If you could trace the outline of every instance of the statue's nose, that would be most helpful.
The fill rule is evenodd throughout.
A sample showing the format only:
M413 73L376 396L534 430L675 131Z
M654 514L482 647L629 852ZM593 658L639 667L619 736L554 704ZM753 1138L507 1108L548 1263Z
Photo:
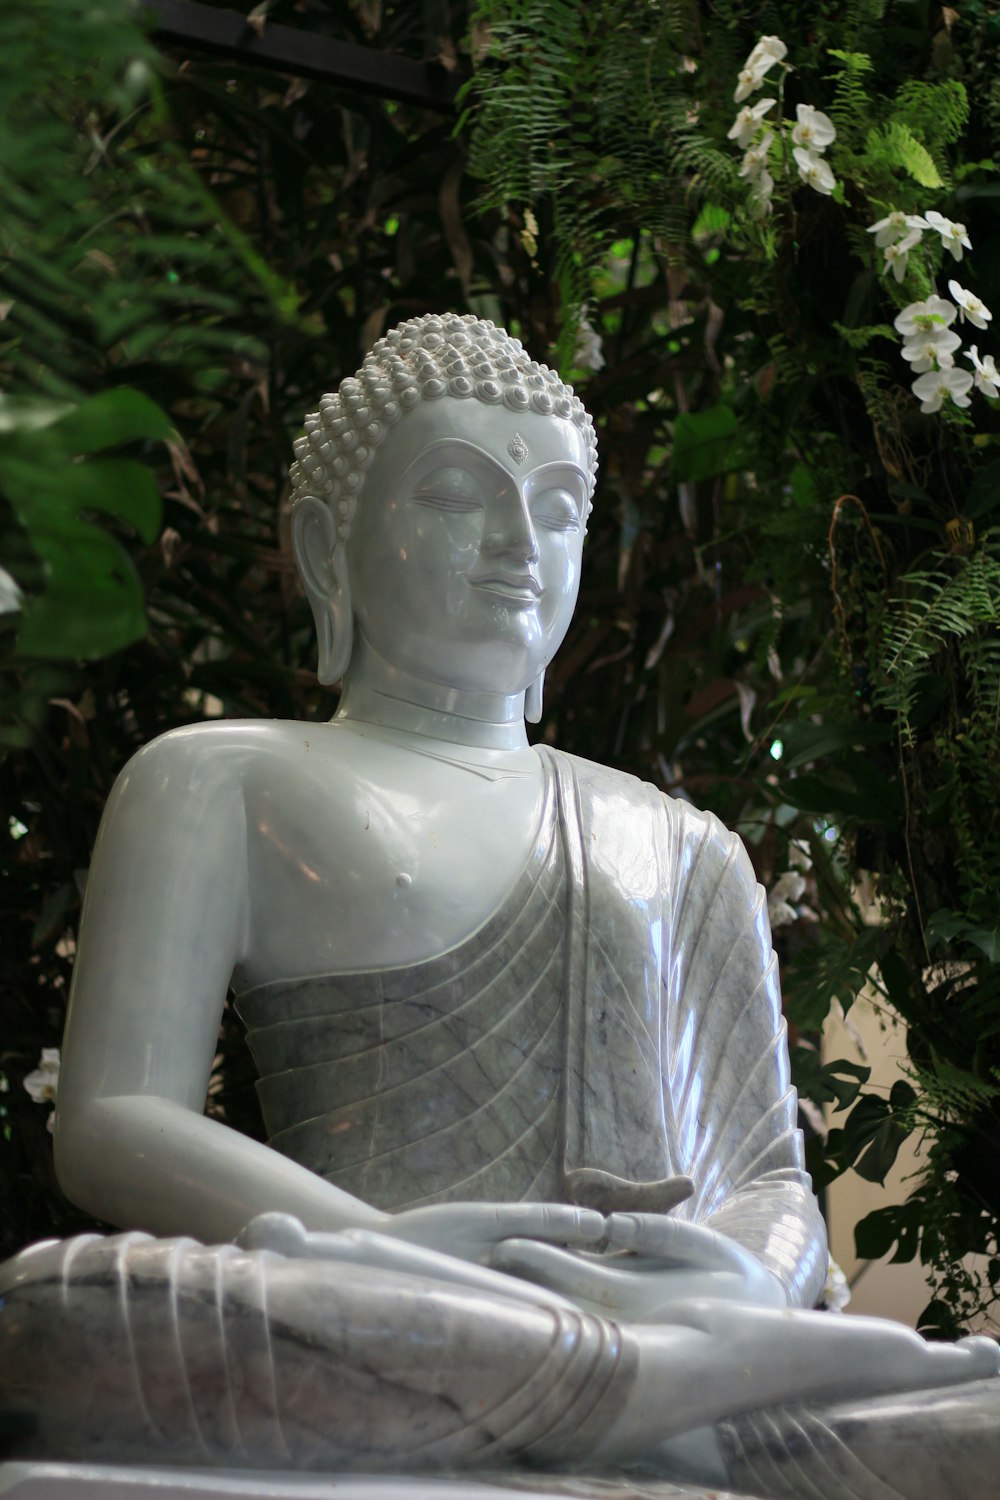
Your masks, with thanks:
M482 538L482 552L490 556L520 563L532 563L538 559L539 554L534 527L524 499L519 496L494 505Z

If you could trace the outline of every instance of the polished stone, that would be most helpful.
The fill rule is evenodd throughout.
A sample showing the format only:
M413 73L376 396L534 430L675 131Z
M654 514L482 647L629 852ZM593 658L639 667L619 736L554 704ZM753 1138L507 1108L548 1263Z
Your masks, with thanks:
M329 725L220 721L163 735L126 766L109 803L90 874L59 1087L56 1165L69 1197L127 1233L40 1244L0 1267L0 1416L23 1483L87 1483L86 1474L144 1475L168 1494L210 1467L214 1493L363 1495L676 1497L678 1483L800 1500L990 1500L1000 1426L1000 1350L988 1340L933 1347L895 1324L811 1312L827 1271L825 1233L804 1165L764 896L742 843L713 817L628 776L526 741L524 715L538 716L546 668L567 629L577 592L596 461L593 427L573 393L492 325L453 316L414 320L380 341L360 372L307 418L293 470L295 554L318 628L322 680L345 679L340 711ZM201 1114L228 987L247 1022L270 1144L249 1141Z

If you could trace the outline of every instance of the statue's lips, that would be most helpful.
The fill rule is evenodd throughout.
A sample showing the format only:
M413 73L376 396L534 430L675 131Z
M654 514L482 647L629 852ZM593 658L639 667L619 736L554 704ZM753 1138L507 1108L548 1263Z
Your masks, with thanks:
M526 604L536 603L543 590L537 580L531 574L497 573L490 575L486 575L470 580L473 586L510 602Z

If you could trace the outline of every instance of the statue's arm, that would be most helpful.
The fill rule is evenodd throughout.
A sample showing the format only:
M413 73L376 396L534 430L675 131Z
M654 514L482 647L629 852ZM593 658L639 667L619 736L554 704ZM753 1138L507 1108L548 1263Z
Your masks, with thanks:
M247 859L239 732L183 730L152 743L125 768L108 803L89 875L59 1087L55 1149L59 1181L73 1202L112 1224L166 1234L186 1233L209 1242L231 1240L249 1219L266 1210L285 1211L317 1230L378 1227L385 1216L255 1141L203 1116L222 1008L232 970L245 952L248 924Z
M792 1168L767 1174L745 1187L736 1189L704 1222L707 1228L726 1236L752 1253L783 1287L790 1306L814 1307L828 1273L828 1253L825 1227L807 1173L801 1168Z
M676 1086L680 1139L696 1139L695 1160L682 1164L698 1184L689 1217L747 1249L780 1281L791 1305L812 1306L825 1281L828 1263L825 1230L805 1167L795 1092L791 1084L776 962L771 943L765 896L741 841L713 818L681 807L673 890L690 881L683 900L676 903L671 936L675 990L673 1013L667 1017L667 1052L693 1016L697 1033L687 1070Z

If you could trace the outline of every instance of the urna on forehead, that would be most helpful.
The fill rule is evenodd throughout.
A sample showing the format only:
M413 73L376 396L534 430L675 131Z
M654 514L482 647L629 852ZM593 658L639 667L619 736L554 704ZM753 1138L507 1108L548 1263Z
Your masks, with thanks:
M592 495L597 467L597 447L593 424L581 401L555 371L532 359L520 341L487 319L451 313L408 319L378 340L355 376L344 379L337 392L322 396L318 410L305 417L305 435L295 442L296 460L290 471L294 502L309 494L333 506L341 540L349 534L364 475L388 429L418 404L449 398L505 408L514 413L558 417L572 422L585 438Z

